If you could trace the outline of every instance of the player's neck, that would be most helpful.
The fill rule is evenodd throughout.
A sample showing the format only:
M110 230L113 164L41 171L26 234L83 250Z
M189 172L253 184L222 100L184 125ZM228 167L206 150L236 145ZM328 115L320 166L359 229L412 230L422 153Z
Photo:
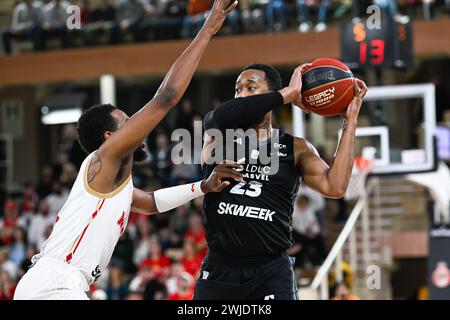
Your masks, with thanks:
M270 121L264 121L262 122L254 127L254 128L256 131L257 139L260 140L266 140L271 138L272 134L272 129L273 131L272 125Z
M123 160L117 174L116 179L115 181L116 185L121 185L125 177L125 180L131 172L132 163L133 159L133 156L131 155Z

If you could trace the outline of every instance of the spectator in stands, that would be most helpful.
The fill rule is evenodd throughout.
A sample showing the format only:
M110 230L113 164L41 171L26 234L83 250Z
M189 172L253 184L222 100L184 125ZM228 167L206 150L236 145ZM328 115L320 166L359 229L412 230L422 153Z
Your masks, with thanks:
M299 189L297 196L304 195L305 195L309 198L311 207L315 214L318 220L318 221L322 231L324 227L325 211L326 204L325 202L325 198L318 192L305 185L302 185Z
M197 253L203 258L207 251L207 247L205 234L205 230L204 230L201 216L198 214L192 214L189 220L190 227L184 236L184 241L192 240L195 245Z
M43 35L42 33L43 40L42 44L44 49L46 48L46 40L52 39L56 38L56 39L60 40L63 48L68 48L70 45L70 36L67 27L67 20L68 16L67 11L69 4L66 0L53 0L47 4L43 8Z
M389 15L395 20L400 23L406 24L409 20L409 17L407 16L400 15L398 11L397 0L374 0L372 4L376 5L381 8L381 10ZM430 1L424 0L424 1L424 3Z
M156 150L151 154L150 161L150 166L155 173L155 176L166 184L170 184L169 183L171 164L171 152L169 143L169 139L166 133L160 132L156 138Z
M395 20L400 23L406 23L409 21L409 17L407 16L400 15L398 11L397 0L375 0L371 1L367 0L353 0L352 9L353 16L355 21L359 21L367 15L367 8L372 4L376 5L382 10Z
M91 13L92 13L90 0L77 0L79 1L78 5L80 9L80 23L81 29L71 29L70 34L71 42L75 42L76 37L77 38L81 39L83 46L87 46L89 43L89 37L90 33L87 27L92 22ZM73 124L69 124L64 126L63 131L63 143L68 144L66 152L69 156L70 148L69 140L68 142L66 136L69 131L76 131ZM80 163L81 166L82 159ZM75 139L76 142L76 136Z
M25 0L16 5L13 12L12 20L10 29L7 29L3 34L3 44L5 52L8 56L12 51L12 40L31 40L33 43L33 47L35 51L40 50L42 46L42 31L41 27L42 19L42 4L40 1L30 0Z
M181 37L181 33L183 20L186 14L186 2L183 0L170 0L166 1L159 1L165 4L162 8L161 4L159 7L159 11L157 15L158 19L154 32L155 32L155 40L170 39L176 39Z
M16 287L16 283L8 272L0 270L0 301L3 300L13 300L15 289Z
M236 9L229 13L226 19L224 28L223 28L221 33L230 34L236 34L240 33L241 28L240 21L240 11Z
M180 6L181 2L176 0L151 0L149 9L143 23L144 28L148 34L149 33L152 40L161 40L178 38L181 28L183 12L181 10L182 6Z
M136 268L133 262L134 244L132 239L130 238L129 231L126 227L124 231L121 235L114 251L113 256L115 258L122 263L123 271L128 274L136 272Z
M170 268L171 262L168 257L164 255L160 242L157 238L152 238L148 255L146 259L142 261L140 265L140 269L146 267L150 267L155 274L156 279L166 279L170 272Z
M167 298L167 292L166 287L164 281L159 279L157 274L151 266L144 266L138 273L138 279L134 279L130 284L130 291L132 291L132 282L139 283L144 288L143 293L143 300L161 300Z
M76 126L72 124L64 125L62 137L62 143L64 147L64 152L67 153L69 162L76 166L78 170L86 156L79 143L76 136Z
M330 0L320 0L322 1L314 0L297 0L297 8L301 23L300 22L299 31L302 32L308 32L310 29L312 24L310 18L309 12L311 7L318 7L318 14L317 23L314 29L316 32L320 32L325 31L327 26L326 24L326 20L328 9L330 4Z
M282 32L286 30L287 26L287 6L284 0L273 0L268 2L266 6L266 15L268 31L271 32Z
M152 192L158 189L159 181L155 181L154 172L150 166L150 161L153 155L149 152L147 144L146 146L145 144L144 151L149 155L148 159L141 162L135 164L133 168L132 179L133 179L133 183L135 187L147 192Z
M182 247L183 237L185 233L189 230L189 220L192 213L189 208L189 204L185 204L176 208L174 213L170 215L169 225L170 241L169 247L176 248Z
M63 188L63 190L70 190L72 187L76 179L78 173L75 167L72 163L64 163L62 166L62 170L59 181Z
M54 178L54 173L52 167L47 165L48 166L43 167L41 171L41 174L39 182L36 188L36 191L39 197L39 199L43 199L47 197L52 191L53 180Z
M239 3L239 7L241 14L241 19L243 27L245 33L261 32L265 30L265 7L267 4L267 2L263 0L240 0ZM220 105L220 103L217 104Z
M434 0L407 0L408 10L411 14L415 14L417 6L419 6L422 2L422 6L423 16L425 20L432 20L434 13L434 9L436 5L436 1ZM447 6L450 6L450 1L447 1Z
M91 7L90 0L81 0L80 7L80 19L81 25L82 27L92 22L92 12Z
M335 291L336 293L332 300L359 300L361 299L357 296L352 294L351 292L351 288L343 281L339 283L338 283Z
M57 181L53 183L52 193L48 195L45 199L46 203L48 204L49 210L49 215L55 219L57 215L64 205L69 195L69 193L67 189L63 188L62 184L58 181Z
M13 262L17 267L18 268L20 268L23 261L26 257L26 241L25 236L26 238L25 231L21 228L16 228L14 231L14 240L10 247L11 251L9 255L9 260Z
M144 293L145 289L147 285L151 280L155 278L155 274L152 269L152 268L148 266L144 266L138 270L136 274L130 281L128 288L128 292L137 292Z
M15 264L15 263L10 260L9 257L10 251L8 247L0 247L0 271L4 271L7 272L12 279L16 279L17 276L19 272L19 270Z
M93 22L113 22L115 19L116 15L116 11L115 7L111 4L111 0L101 0L98 6L94 9L93 10L91 14L91 18Z
M167 300L167 291L165 287L164 283L157 279L151 279L147 284L145 290L143 294L144 300Z
M37 250L35 246L30 244L28 244L26 248L26 255L24 260L22 261L18 271L20 277L23 276L28 269L31 265L31 260L34 255L37 254Z
M4 211L4 217L0 221L0 245L10 245L13 241L14 230L16 227L18 220L19 213L18 208L19 210L17 201L9 199L5 202Z
M212 5L212 0L188 0L186 9L187 15L184 17L183 24L182 34L183 38L193 38L194 36L202 26L206 20L207 14Z
M138 234L137 238L135 242L136 243L133 257L133 261L135 265L140 265L142 261L146 258L150 249L151 238L152 232L152 226L148 220L149 219L140 219L137 223L138 230Z
M109 269L109 280L108 285L105 291L109 300L124 300L128 293L128 289L123 272L122 265L120 261L114 258L111 262Z
M145 31L143 25L145 14L151 14L153 10L148 1L149 0L117 0L116 9L117 16L116 17L116 21L112 28L112 43L117 43L124 42L123 35L127 33L131 34L133 38L133 42L141 42L145 40Z
M167 299L170 300L192 300L193 297L195 280L193 276L190 274L186 272L182 272L176 279L177 283L176 284L176 291L173 292L169 294Z
M107 36L105 42L109 43L113 43L114 40L119 41L113 38L112 30L115 25L116 11L115 7L111 4L111 0L101 0L97 7L92 10L90 15L91 19L91 23L83 27L86 31L86 40L88 45L98 45L103 35ZM79 165L75 163L78 166Z
M192 106L192 102L191 99L184 99L181 103L181 108L177 108L177 117L175 123L175 128L178 129L184 129L188 130L192 135L193 131L193 119L195 115L195 113Z
M55 217L50 215L50 211L48 203L44 200L40 202L38 213L37 211L31 218L30 225L28 231L28 239L29 243L35 245L39 249L41 248L42 244L45 240L45 234L47 230L48 226L54 225Z
M170 217L168 214L155 214L148 217L150 218L150 222L154 225L155 229L158 230L158 234L159 240L162 246L164 242L164 245L164 249L166 247L164 241L165 242L167 238L162 239L161 236L161 231L162 231L168 228Z
M183 250L183 256L181 260L181 262L183 266L185 271L189 273L193 276L196 277L198 274L202 262L203 256L199 254L197 250L196 245L192 239L188 239L184 241Z
M182 264L180 262L176 262L171 265L171 269L170 276L165 282L165 286L167 291L167 293L169 296L174 293L179 291L178 290L178 279L183 273L187 273L184 268Z
M24 192L21 205L21 218L25 215L34 213L37 207L39 200L38 194L36 193L35 189L32 184L28 182L24 184Z
M311 204L310 198L305 195L300 195L297 200L294 210L292 218L293 234L293 238L295 245L291 248L289 253L296 256L296 266L302 268L310 263L314 266L319 266L322 262L325 254L324 243L319 222L315 213L315 209Z
M53 170L56 178L55 181L59 181L59 179L61 175L63 167L63 165L69 162L69 156L65 147L63 143L59 143L58 148L56 154L55 161L52 165ZM53 189L53 184L52 187Z

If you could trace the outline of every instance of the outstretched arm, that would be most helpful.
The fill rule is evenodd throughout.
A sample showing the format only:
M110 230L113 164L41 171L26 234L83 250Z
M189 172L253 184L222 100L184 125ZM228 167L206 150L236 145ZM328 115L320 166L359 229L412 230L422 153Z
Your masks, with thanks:
M241 128L246 129L257 121L264 117L265 114L273 110L286 104L298 101L301 95L301 78L304 68L312 64L303 64L295 69L289 85L277 91L272 91L267 93L231 99L218 106L215 110L208 113L205 118L205 129L215 128L220 130Z
M134 189L133 195L132 210L137 213L148 214L152 214L169 211L206 193L211 192L219 192L229 185L230 181L224 181L224 179L230 178L242 181L244 176L234 169L243 169L243 167L233 162L228 162L216 166L212 173L207 179L194 183L177 186L168 188L160 189L154 192L148 193L138 189Z
M237 5L237 1L233 2L230 6L231 0L215 0L214 4L204 25L197 36L182 54L175 62L167 74L152 100L148 103L128 120L120 129L111 134L109 138L104 142L97 152L95 162L97 167L101 174L96 174L94 179L88 183L98 192L110 192L113 185L122 162L136 150L145 138L159 123L172 107L178 103L185 91L211 38L218 30L225 19L227 14ZM128 176L131 170L131 166L128 166L124 176Z
M126 124L106 141L102 147L101 153L116 158L120 161L132 153L152 130L162 119L166 115L168 111L178 103L187 88L211 37L215 34L222 24L227 14L238 4L234 3L229 7L230 0L216 0L207 20L201 31L179 58L175 62L167 74L152 100L133 116L129 120Z
M349 182L353 164L354 144L355 133L357 126L357 119L363 98L368 90L366 85L362 80L355 79L355 96L342 116L344 118L343 127L343 133L341 138L334 158L330 166L323 161L314 147L306 140L297 138L295 141L295 151L298 171L307 185L321 193L325 196L331 198L341 198L346 192Z

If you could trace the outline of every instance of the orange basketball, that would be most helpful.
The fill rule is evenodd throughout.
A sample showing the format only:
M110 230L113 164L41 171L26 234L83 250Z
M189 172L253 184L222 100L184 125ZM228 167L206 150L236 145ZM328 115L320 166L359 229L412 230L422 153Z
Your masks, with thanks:
M307 68L302 77L302 103L314 113L324 116L334 116L343 112L352 100L354 93L353 75L350 69L344 64L338 60L327 58L321 58L312 62L312 66Z

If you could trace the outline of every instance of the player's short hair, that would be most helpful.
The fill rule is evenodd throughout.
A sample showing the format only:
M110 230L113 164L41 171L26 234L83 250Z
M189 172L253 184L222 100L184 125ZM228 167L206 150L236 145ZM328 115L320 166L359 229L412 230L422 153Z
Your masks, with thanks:
M105 141L104 136L105 131L113 131L117 130L117 122L111 113L118 108L110 104L99 104L91 107L84 112L79 119L77 125L77 138L83 150L88 154L89 154L98 149Z
M264 72L265 74L265 79L267 82L270 91L277 91L282 89L283 88L282 79L280 73L272 66L266 64L260 63L252 63L244 68L241 72L251 69L260 70Z

